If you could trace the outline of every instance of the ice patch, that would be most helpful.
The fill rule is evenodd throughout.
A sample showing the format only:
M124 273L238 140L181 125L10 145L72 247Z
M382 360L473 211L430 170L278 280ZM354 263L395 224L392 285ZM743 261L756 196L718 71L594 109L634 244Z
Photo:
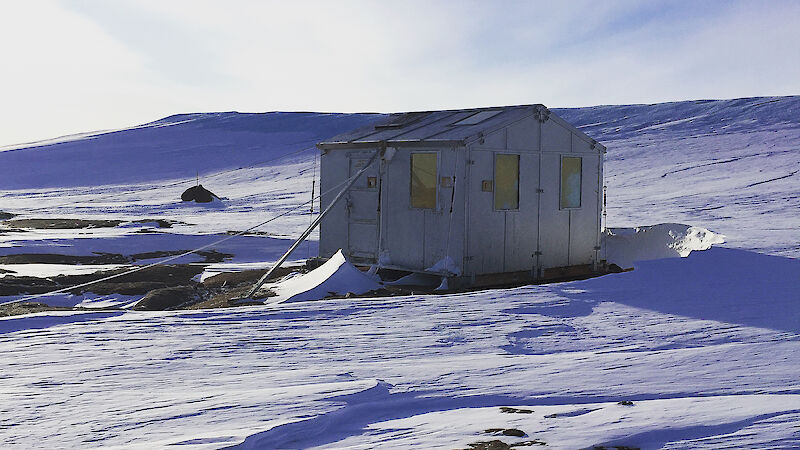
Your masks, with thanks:
M656 225L631 228L612 228L606 229L603 239L603 243L606 260L623 268L632 268L634 262L666 258L685 257L695 250L707 250L715 244L725 243L725 236L708 230L704 228L681 224L666 223Z
M292 302L314 300L318 300L331 295L343 295L348 293L361 294L381 288L381 284L352 265L339 250L325 263L316 269L306 274L295 276L270 286L270 287L278 296L269 298L265 303L273 304L290 301Z

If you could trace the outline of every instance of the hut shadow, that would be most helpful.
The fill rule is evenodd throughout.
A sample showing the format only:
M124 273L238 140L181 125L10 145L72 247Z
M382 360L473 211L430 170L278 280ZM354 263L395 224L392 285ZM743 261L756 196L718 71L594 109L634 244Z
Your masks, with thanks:
M559 294L572 300L601 302L606 301L619 303L669 314L796 333L800 333L800 260L785 257L765 255L749 251L726 248L713 248L705 251L694 252L687 258L662 259L637 263L634 271L565 284L558 287Z

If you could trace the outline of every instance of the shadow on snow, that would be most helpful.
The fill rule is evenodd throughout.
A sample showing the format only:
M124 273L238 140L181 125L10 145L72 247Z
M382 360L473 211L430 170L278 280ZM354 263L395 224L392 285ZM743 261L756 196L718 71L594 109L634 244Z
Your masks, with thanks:
M777 256L771 256L743 250L716 247L705 251L694 252L687 258L664 259L636 263L636 270L562 285L557 289L559 294L583 305L587 302L614 302L668 314L796 333L800 333L800 260Z

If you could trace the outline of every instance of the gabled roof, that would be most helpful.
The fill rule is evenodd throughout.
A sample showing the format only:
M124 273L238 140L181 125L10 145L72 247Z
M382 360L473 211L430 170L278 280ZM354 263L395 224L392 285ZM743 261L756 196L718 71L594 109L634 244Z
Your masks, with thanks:
M597 143L582 132L558 117L541 104L450 110L413 112L391 114L384 121L339 135L318 144L319 149L363 147L372 147L383 144L391 147L423 145L430 146L461 146L531 115L555 120L590 143Z

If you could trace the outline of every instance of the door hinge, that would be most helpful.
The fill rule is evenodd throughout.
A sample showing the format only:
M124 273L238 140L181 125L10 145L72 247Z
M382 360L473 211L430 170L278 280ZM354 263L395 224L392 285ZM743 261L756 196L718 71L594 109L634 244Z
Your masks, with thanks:
M540 188L537 188L536 191L538 193L544 193L544 190Z
M475 258L472 256L466 256L462 259L464 259L464 261L471 261Z
M541 251L537 251L535 252L534 252L532 256L541 256L542 254L542 252Z

